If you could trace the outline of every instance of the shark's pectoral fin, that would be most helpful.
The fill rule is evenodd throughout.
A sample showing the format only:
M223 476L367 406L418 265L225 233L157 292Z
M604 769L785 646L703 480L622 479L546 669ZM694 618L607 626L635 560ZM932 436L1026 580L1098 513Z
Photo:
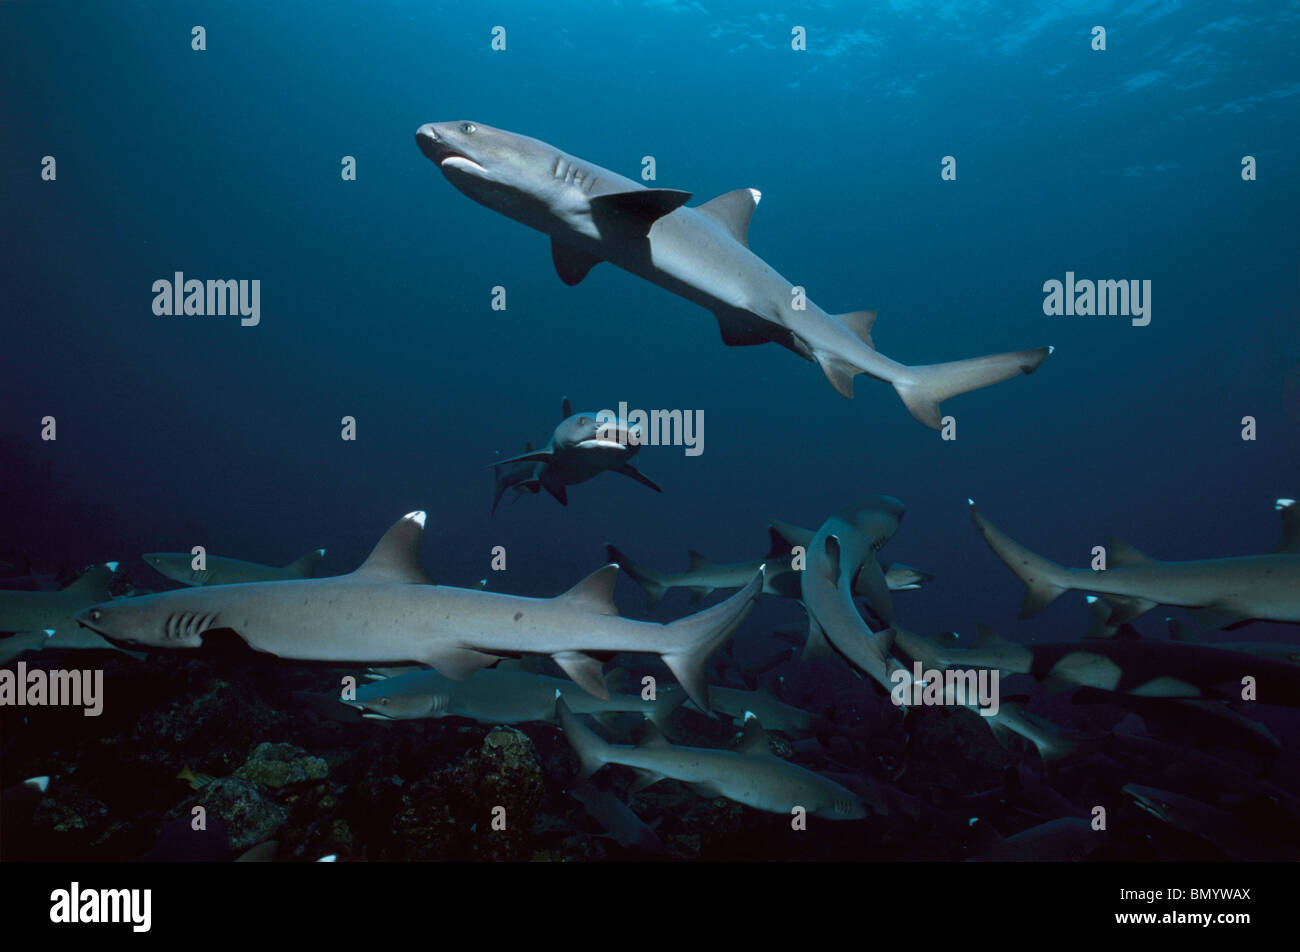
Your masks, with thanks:
M753 213L761 199L761 194L757 189L743 188L723 194L700 206L696 210L717 221L741 244L748 248L747 233Z
M613 471L626 476L657 492L662 492L661 488L649 478L631 464L625 462L613 470Z
M656 220L683 206L691 197L691 193L670 189L638 189L633 191L606 194L591 198L589 203L593 220L602 236L618 236L628 238L645 238Z
M453 680L463 680L479 669L490 666L498 661L499 657L469 648L440 648L417 660L434 668L441 674Z
M771 341L771 337L764 334L759 326L755 325L751 319L746 316L746 312L721 310L714 312L717 320L721 337L726 346L757 346Z
M603 700L609 700L609 693L604 680L601 662L591 656L575 651L553 653L552 657L569 678L590 695Z
M562 505L567 506L567 492L563 484L543 479L542 486Z
M853 399L853 378L862 371L843 360L832 355L814 354L817 360L829 382L841 395L849 399Z
M552 239L552 257L557 274L566 285L573 286L581 282L593 267L604 259L585 251Z
M553 453L549 447L541 450L529 451L515 456L493 461L490 465L492 467L498 467L528 461L535 461L546 462L552 459Z
M693 605L701 601L711 593L712 589L704 586L693 586L688 589L690 593L689 603Z

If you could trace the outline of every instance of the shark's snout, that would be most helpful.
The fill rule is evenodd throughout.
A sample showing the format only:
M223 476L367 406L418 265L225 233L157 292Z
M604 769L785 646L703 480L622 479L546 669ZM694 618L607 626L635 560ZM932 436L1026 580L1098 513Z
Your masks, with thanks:
M445 145L438 137L434 124L428 122L416 129L415 138L418 146L423 154L432 161L437 161L448 152Z

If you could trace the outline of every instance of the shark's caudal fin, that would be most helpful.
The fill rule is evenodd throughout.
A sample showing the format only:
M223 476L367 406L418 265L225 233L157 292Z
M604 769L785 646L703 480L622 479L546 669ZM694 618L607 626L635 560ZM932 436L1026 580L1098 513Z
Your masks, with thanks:
M985 387L1021 374L1031 374L1052 351L1051 346L1010 352L947 363L909 367L905 376L894 382L895 389L914 418L932 429L942 429L940 403L949 397Z
M659 574L640 566L629 558L616 547L607 543L605 547L608 560L619 565L622 570L645 591L647 608L652 608L660 602L669 586L665 585Z
M1072 588L1066 570L1061 566L1028 550L1005 535L983 516L973 502L969 501L972 521L992 550L1026 587L1026 596L1019 613L1021 620L1035 614L1061 594Z
M662 659L696 705L704 712L709 710L705 672L708 659L730 636L748 614L762 588L765 570L764 565L745 587L721 603L666 625L665 630L670 647L661 652Z
M570 743L579 759L580 767L573 783L580 783L589 778L608 762L608 752L611 745L580 721L572 712L557 690L556 695L556 709L557 719L566 738Z
M316 568L326 551L322 549L317 549L302 556L290 563L285 567L287 571L301 578L311 578L315 576Z

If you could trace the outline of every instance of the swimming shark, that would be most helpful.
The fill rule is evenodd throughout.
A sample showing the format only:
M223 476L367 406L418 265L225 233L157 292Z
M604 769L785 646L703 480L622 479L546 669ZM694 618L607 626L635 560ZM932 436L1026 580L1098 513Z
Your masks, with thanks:
M710 685L710 702L713 711L727 716L741 727L752 713L766 729L790 733L804 733L824 730L829 725L825 717L790 705L777 698L773 690L774 679L761 689L753 691Z
M568 789L569 794L581 803L587 811L621 846L653 855L664 853L664 846L652 827L643 821L621 800L611 790L588 783L583 783Z
M1069 642L1014 644L982 624L974 647L968 649L952 648L940 652L939 665L961 668L996 668L1003 672L1028 674L1054 687L1081 686L1146 697L1240 700L1244 677L1254 678L1260 702L1300 707L1300 666L1217 646L1150 640L1088 640Z
M1282 514L1282 540L1274 554L1180 562L1159 562L1117 539L1107 540L1107 569L1099 571L1067 568L1034 553L1007 537L969 501L973 523L995 553L1027 587L1019 618L1029 618L1066 591L1079 590L1104 596L1113 606L1108 624L1119 625L1135 618L1158 604L1187 607L1205 627L1220 628L1253 619L1300 623L1300 523L1294 518L1295 500L1279 498L1274 506Z
M1300 850L1295 841L1279 838L1277 831L1252 821L1250 817L1234 813L1175 792L1137 784L1127 784L1121 789L1137 807L1159 820L1176 828L1207 840L1232 859L1240 861L1253 860L1294 861L1300 857Z
M318 563L325 554L323 549L317 549L304 555L282 567L273 566L205 554L205 568L199 571L192 568L194 555L183 553L150 553L143 555L144 561L167 578L189 586L222 585L314 578Z
M10 638L0 639L0 663L7 662L26 652L62 649L77 650L93 650L98 649L124 651L120 647L81 627L74 618L82 609L111 598L110 583L117 572L119 563L109 562L93 566L64 588L57 591L34 591L0 590L0 631L18 632ZM125 651L135 657L141 657L139 652Z
M895 687L891 674L902 665L890 653L893 631L872 632L860 614L854 598L860 593L886 625L892 624L893 614L888 587L875 553L896 533L904 513L903 503L891 496L871 496L858 504L844 508L826 520L808 544L806 569L801 573L801 596L810 621L809 646L815 649L822 639L855 668L890 691Z
M652 724L647 724L647 736L636 746L611 745L577 719L562 698L556 700L559 721L581 764L576 783L582 782L607 764L620 764L632 768L638 776L633 793L663 779L679 780L701 796L726 798L764 811L788 814L798 805L809 815L835 820L862 819L867 813L858 796L837 783L774 755L757 718L748 718L739 748L733 751L670 745Z
M643 700L642 696L612 692L604 699L569 690L572 682L512 667L503 662L496 667L479 670L461 681L452 680L429 668L371 682L357 688L354 701L345 702L365 712L363 717L390 720L438 718L457 715L485 723L555 722L555 691L566 690L572 710L579 714L638 713L665 728L672 712L684 702L685 694L673 684L658 687L655 700ZM718 689L710 689L711 702Z
M631 464L630 459L640 450L640 429L621 420L602 421L596 412L573 413L567 396L562 402L562 418L546 447L492 463L492 467L516 467L529 463L543 464L536 476L539 485L563 505L567 505L566 486L584 482L606 471L615 472L629 477L657 492L663 490Z
M1094 830L1087 820L1070 817L1045 822L1004 839L989 826L989 835L996 841L972 861L1013 862L1077 862L1104 844L1105 832Z
M513 489L518 494L535 494L541 490L541 475L546 463L530 460L496 467L494 474L495 483L492 515L495 513L502 498L508 489ZM533 453L533 448L531 442L525 442L525 454Z
M738 588L750 579L759 564L767 564L764 593L791 598L801 598L800 571L793 568L792 544L802 544L805 548L815 533L805 530L807 539L802 543L791 543L772 529L773 543L767 559L730 563L713 562L694 550L688 550L688 566L685 572L668 573L651 570L633 561L612 544L606 543L605 548L610 561L618 562L625 573L637 583L645 593L647 606L653 608L671 588L685 588L690 591L693 604L715 591ZM933 579L932 575L899 563L892 563L884 570L886 585L890 591L913 590ZM864 588L854 593L864 596L868 593Z
M968 696L963 706L987 724L1000 744L1006 747L1011 734L1018 735L1033 745L1048 768L1053 769L1058 762L1090 752L1097 747L1099 740L1075 731L1068 731L1026 710L1026 703L1021 699L1000 697L996 713L986 713ZM944 667L943 657L947 641L922 637L896 623L892 630L892 646L907 655L912 661L921 663L924 670L937 670ZM944 701L946 705L958 707L954 684L945 684Z
M874 310L832 315L820 309L748 247L747 227L762 195L755 189L736 189L698 207L686 208L689 192L650 187L563 152L538 140L471 121L422 124L415 133L417 145L454 187L478 203L552 237L552 260L562 281L576 286L598 262L607 261L713 312L725 345L744 346L775 342L820 365L829 382L845 397L853 397L853 378L860 373L890 383L916 420L933 429L940 429L942 400L1035 370L1052 350L1045 347L926 366L906 366L878 352L871 338Z
M426 515L422 510L404 515L381 539L364 563L351 574L328 578L197 587L98 604L80 611L75 620L99 634L120 641L166 648L198 648L213 632L232 631L252 649L284 658L342 662L419 662L457 680L508 655L549 654L570 678L595 697L608 698L599 662L586 652L642 652L658 654L695 702L708 708L704 669L710 655L728 638L750 610L763 582L761 571L743 589L722 603L665 625L621 619L611 597L619 566L606 564L566 592L553 598L532 598L431 584L417 557Z

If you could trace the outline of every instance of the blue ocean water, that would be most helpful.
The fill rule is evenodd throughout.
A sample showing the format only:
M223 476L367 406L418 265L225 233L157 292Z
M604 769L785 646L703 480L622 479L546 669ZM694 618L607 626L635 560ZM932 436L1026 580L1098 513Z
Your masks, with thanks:
M1112 534L1163 560L1268 552L1277 540L1274 499L1296 495L1300 481L1300 255L1298 8L1259 2L820 4L798 9L673 0L595 4L7 4L0 8L0 276L4 318L0 561L47 571L117 558L147 579L139 554L192 547L275 565L324 546L324 572L349 572L401 513L428 510L423 559L437 581L545 597L601 565L605 541L660 569L682 568L688 547L725 562L762 556L769 517L816 528L831 512L871 492L898 496L908 516L883 556L933 572L937 580L895 602L910 629L966 632L983 620L1019 640L1076 637L1086 624L1080 595L1065 597L1032 621L1015 621L1022 589L969 524L968 496L1015 539L1064 564L1080 565ZM464 199L417 149L412 133L423 122L463 119L523 133L633 178L654 155L658 187L690 190L693 205L739 187L761 189L749 246L830 313L876 309L875 345L902 363L928 363L1051 344L1056 351L1036 373L949 400L958 436L949 442L913 421L888 385L861 378L852 402L837 395L816 367L777 347L725 348L710 313L607 265L571 289L556 278L546 238ZM493 459L546 441L566 394L577 409L629 406L704 411L705 452L647 446L636 459L663 495L611 474L571 489L567 508L540 493L490 512ZM260 279L262 321L154 315L152 283L180 271L188 277ZM1078 277L1151 280L1152 320L1045 315L1043 283ZM798 604L764 599L746 629L802 625ZM638 591L620 582L624 613L665 620L690 610L681 592L645 616ZM508 571L490 572L492 547L506 546ZM1255 625L1256 640L1289 634L1283 626ZM358 439L340 440L342 417L355 417ZM57 419L57 441L41 440L43 417ZM1255 157L1258 179L1242 180L1242 157ZM807 49L791 49L791 28L806 28ZM356 181L340 177L343 156L356 158ZM191 49L193 26L206 28L206 50ZM956 158L956 181L941 179L943 157ZM506 27L507 49L492 50L493 27ZM42 180L42 157L57 160L57 179ZM490 307L496 285L508 291L507 310ZM1106 50L1090 47L1095 25L1106 27Z

